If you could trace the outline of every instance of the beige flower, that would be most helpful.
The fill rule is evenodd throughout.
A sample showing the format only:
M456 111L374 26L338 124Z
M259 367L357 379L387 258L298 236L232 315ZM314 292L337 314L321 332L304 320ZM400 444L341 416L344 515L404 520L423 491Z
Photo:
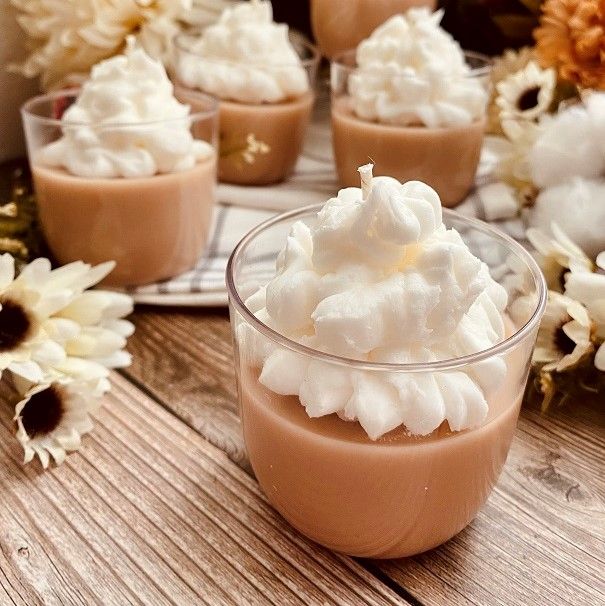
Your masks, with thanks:
M497 92L496 88L498 83L505 79L509 76L523 69L535 56L533 48L525 47L518 50L508 49L500 56L494 59L490 75L492 93L487 112L488 121L487 132L494 134L502 134L500 118L500 109L496 103Z
M586 309L582 304L559 293L550 291L545 312L541 323L533 356L533 363L542 364L541 372L548 372L555 371L562 372L576 368L580 362L594 350L591 340L591 322Z
M10 0L20 10L18 21L28 37L31 53L22 65L10 67L28 77L41 77L41 85L46 89L79 83L85 78L92 66L102 60L122 52L128 34L135 34L143 47L150 55L167 60L170 55L172 38L180 29L179 20L183 12L191 8L191 0L60 0Z
M132 324L121 319L132 310L132 299L126 295L111 292L86 290L106 276L114 266L113 262L93 267L81 262L72 263L54 270L47 259L37 259L24 267L19 276L15 278L15 265L12 255L6 254L0 256L0 376L5 369L34 383L45 382L63 373L62 368L73 357L79 357L101 368L127 366L131 358L123 349L127 337L133 332Z
M541 69L535 61L530 61L523 69L507 77L496 85L497 92L496 103L500 110L500 116L501 120L511 119L516 120L535 120L548 111L553 101L556 82L556 74L553 68Z
M15 420L17 424L17 438L24 450L24 463L29 463L37 454L43 467L47 469L51 456L58 465L64 461L67 452L76 450L80 447L82 435L91 431L93 427L91 416L100 406L100 397L108 390L109 385L106 379L87 381L74 381L46 383L34 385L27 390L15 408Z
M570 270L586 272L593 272L593 263L585 254L565 233L556 222L552 222L551 227L552 237L536 228L529 228L526 233L528 239L535 249L538 262L545 276L549 289L561 292L564 290L564 276Z
M535 195L535 188L533 184L529 159L529 154L540 134L543 126L535 121L504 119L502 123L502 130L508 141L506 148L502 150L498 164L495 169L495 174L500 180L518 190L521 204L531 201Z

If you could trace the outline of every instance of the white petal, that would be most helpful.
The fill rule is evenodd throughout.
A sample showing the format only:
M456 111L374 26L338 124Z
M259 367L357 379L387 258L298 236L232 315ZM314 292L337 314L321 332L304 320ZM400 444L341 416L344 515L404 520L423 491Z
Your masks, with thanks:
M14 277L14 258L9 253L5 253L0 256L0 291L2 291L13 281Z
M128 352L121 350L123 351L118 351L107 357L94 359L94 361L108 368L116 369L117 368L124 368L129 366L132 362L132 356Z
M80 333L81 327L77 322L66 318L58 318L54 317L48 319L43 323L43 327L49 337L61 343L73 339Z
M121 319L114 319L110 320L101 321L100 326L109 330L111 330L120 335L126 338L131 336L135 332L135 327L133 323L129 321Z
M602 343L595 355L594 364L597 369L601 371L605 371L605 343Z
M41 383L44 379L44 374L38 364L32 361L25 361L21 362L14 362L8 365L8 369L13 373L20 376L33 383Z
M32 348L32 357L34 361L43 366L53 366L59 364L65 360L66 354L63 347L54 341L50 340L47 340Z

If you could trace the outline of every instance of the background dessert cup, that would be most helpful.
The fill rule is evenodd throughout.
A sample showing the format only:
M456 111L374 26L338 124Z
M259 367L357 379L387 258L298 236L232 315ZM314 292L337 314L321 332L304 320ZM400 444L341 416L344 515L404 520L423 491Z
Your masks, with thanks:
M292 34L289 39L300 58L300 63L271 65L269 69L285 72L303 69L308 83L308 90L297 96L291 96L277 102L242 102L219 94L220 130L220 155L217 173L221 182L248 185L262 185L282 181L292 172L303 146L306 129L310 120L315 97L314 85L320 56L315 47L301 36ZM182 87L195 88L195 75L188 66L199 65L199 71L210 67L214 72L228 74L232 69L237 70L239 66L230 62L198 56L191 47L200 36L189 34L180 34L175 41L175 66L173 77ZM263 71L268 67L262 64L247 63L245 67L252 71L250 87L254 87L254 72L258 72L261 87L263 83Z
M330 58L346 50L354 47L365 38L377 27L393 15L403 13L412 7L427 7L434 11L437 4L436 0L311 0L311 23L314 35L322 55Z
M59 140L68 129L88 128L97 133L110 133L113 141L136 140L144 129L146 137L169 138L172 125L190 130L194 140L216 145L217 121L217 104L213 99L199 93L195 95L196 109L187 118L174 118L144 123L96 124L71 122L67 125L61 121L62 112L75 102L79 90L61 91L31 99L21 108L42 229L51 251L58 262L62 264L78 260L93 264L115 259L116 267L106 280L106 284L121 286L143 284L171 277L189 269L196 263L204 249L210 229L215 197L217 160L215 151L196 161L192 167L177 171L141 177L85 177L72 174L65 169L46 165L41 160L41 154L48 145ZM180 101L190 103L193 93L189 92Z
M508 320L507 339L487 350L461 358L422 364L388 364L356 361L316 351L280 335L259 320L244 302L273 276L270 262L279 252L293 224L299 219L312 226L320 207L311 207L279 216L256 228L238 245L229 262L227 277L240 402L246 448L258 481L271 503L291 524L308 537L332 549L355 556L381 558L409 556L436 547L463 529L471 521L490 493L506 459L519 412L538 326L545 304L545 283L536 262L521 246L484 223L444 211L445 226L456 228L473 253L487 263L493 278L505 282L513 267L522 274L527 287L525 295L511 294L506 313L516 321ZM447 421L426 437L413 437L400 426L373 442L357 422L343 421L335 414L310 419L297 397L278 395L261 384L255 355L250 352L261 345L282 350L321 365L327 383L333 369L351 369L379 379L388 373L403 378L444 377L460 371L472 373L499 358L506 360L506 377L497 389L488 396L489 413L479 427L456 432L450 431ZM367 395L367 406L373 407L372 393Z
M412 125L387 124L360 118L355 113L353 100L349 93L350 78L354 74L362 78L367 77L356 65L355 50L350 50L338 56L331 62L332 126L332 137L336 167L341 187L357 186L358 178L357 167L370 161L375 163L375 174L392 176L403 182L414 179L427 183L437 191L444 206L453 206L462 201L472 187L480 158L486 123L484 116L469 124L431 127L422 124ZM466 61L471 68L468 78L475 80L487 89L490 60L482 55L465 52ZM413 80L404 75L395 75L393 79L404 91ZM440 84L446 89L449 84L446 76ZM422 80L422 76L413 76L415 85Z

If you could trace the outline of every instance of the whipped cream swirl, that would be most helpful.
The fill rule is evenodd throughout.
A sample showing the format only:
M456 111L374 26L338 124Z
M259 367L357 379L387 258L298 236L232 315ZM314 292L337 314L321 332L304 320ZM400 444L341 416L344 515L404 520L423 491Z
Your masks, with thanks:
M276 276L247 300L246 305L263 323L291 339L319 351L363 361L404 364L451 359L484 350L501 341L505 335L503 312L507 304L507 292L491 278L487 266L473 255L456 230L444 227L438 193L423 183L414 181L403 184L390 177L371 177L371 166L362 167L363 188L346 188L327 202L310 227L302 221L295 223L278 258ZM259 381L276 394L297 396L311 418L336 413L343 419L359 422L372 440L403 424L411 434L428 435L446 420L453 431L480 425L487 413L486 394L500 384L506 371L506 361L496 356L459 371L428 373L397 373L364 371L326 363L277 346L246 325L239 326L240 347L245 347L255 364L262 368Z
M473 76L459 45L439 24L444 11L432 13L426 8L412 8L402 15L393 16L373 32L370 37L359 44L356 54L358 69L349 77L349 92L352 99L352 109L359 118L388 124L407 125L424 125L431 128L447 126L468 125L484 116L487 99L487 93L480 80Z
M225 9L217 23L205 29L201 37L191 43L186 51L178 52L175 69L178 77L184 84L226 100L232 100L245 103L274 103L301 96L309 90L309 80L300 58L289 40L287 25L273 22L271 1L253 0L239 3L234 7Z
M89 80L85 82L75 102L62 115L63 137L41 149L36 161L47 166L64 168L73 175L90 178L143 177L192 169L197 161L209 157L214 153L210 144L194 138L191 133L190 107L179 102L173 94L173 87L162 64L148 56L142 48L136 48L134 38L130 37L125 54L104 61L94 66Z

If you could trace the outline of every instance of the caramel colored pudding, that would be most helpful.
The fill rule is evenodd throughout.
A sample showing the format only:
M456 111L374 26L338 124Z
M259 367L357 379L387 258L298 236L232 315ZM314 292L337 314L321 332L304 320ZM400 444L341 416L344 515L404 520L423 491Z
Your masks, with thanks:
M366 38L380 25L393 15L406 12L410 7L428 7L432 10L436 9L437 0L311 0L311 19L313 32L323 55L330 58L341 52L357 46L362 40Z
M358 423L344 421L334 415L311 419L296 397L279 396L263 387L258 381L259 369L242 370L240 389L244 435L249 458L260 485L276 510L303 534L331 549L354 556L377 558L394 558L414 555L442 544L466 527L487 499L503 467L515 429L526 379L522 366L526 361L519 351L514 359L509 356L507 378L489 400L489 416L481 427L456 433L450 431L446 422L428 437L410 437L401 427L372 442Z
M425 182L436 190L444 206L454 206L464 199L472 187L480 157L485 127L485 119L467 126L435 128L389 125L361 120L354 115L347 96L333 101L332 114L332 133L335 161L341 187L358 186L359 180L358 167L371 161L375 166L375 174L392 176L402 182L417 180Z
M281 103L254 105L220 100L220 155L218 171L220 182L248 185L263 185L282 181L292 172L303 147L305 132L310 119L315 96L310 92L301 97Z
M70 175L66 171L38 166L33 166L33 176L41 222L49 247L59 263L63 264L78 260L93 264L115 259L117 264L114 270L105 280L105 284L119 286L144 284L172 277L193 267L204 249L210 228L215 196L216 170L216 157L198 162L194 168L185 171L142 178L84 178Z

